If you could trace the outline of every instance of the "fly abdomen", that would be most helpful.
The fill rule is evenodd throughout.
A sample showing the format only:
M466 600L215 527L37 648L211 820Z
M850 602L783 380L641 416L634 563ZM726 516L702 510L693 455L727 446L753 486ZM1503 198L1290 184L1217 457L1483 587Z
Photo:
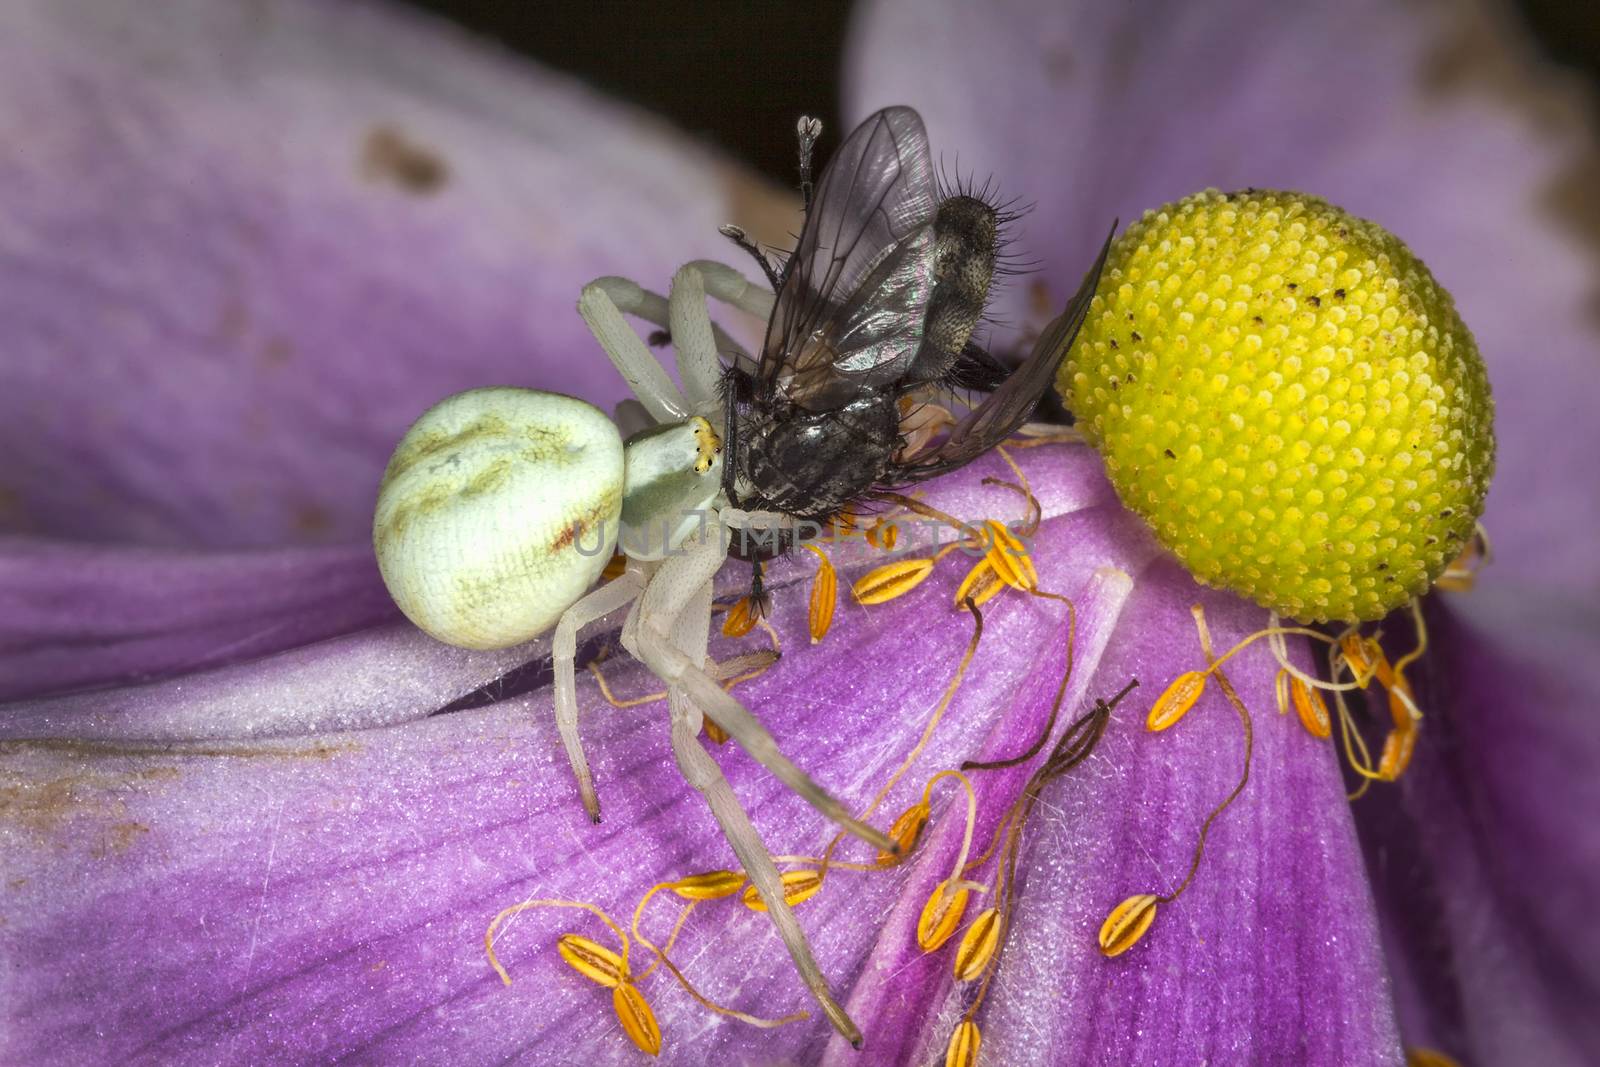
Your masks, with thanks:
M940 201L934 223L935 252L934 287L929 301L922 346L917 359L916 378L927 381L944 378L953 367L987 306L998 253L1000 217L997 208L981 198L957 194Z

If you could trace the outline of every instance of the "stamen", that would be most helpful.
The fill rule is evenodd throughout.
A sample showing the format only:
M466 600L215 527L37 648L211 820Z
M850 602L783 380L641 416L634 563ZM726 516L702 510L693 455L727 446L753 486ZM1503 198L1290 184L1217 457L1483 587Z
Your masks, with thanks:
M765 618L757 618L756 623L770 638L771 649L741 653L722 661L707 658L705 671L715 679L722 682L724 690L731 691L736 685L758 678L781 659L781 641L777 632ZM603 698L613 707L623 709L658 702L667 699L667 691L659 690L635 698L619 699L613 692L600 666L603 655L586 665L596 682ZM719 745L727 742L729 735L709 719L703 719L703 729L707 737Z
M975 546L986 544L983 531L964 521L956 518L911 496L895 492L882 491L872 494L873 498L896 504L914 513L943 523L960 531L962 538Z
M869 819L924 750L958 690L979 646L983 631L983 617L975 605L969 600L966 605L973 618L974 630L955 673L925 726L917 742L860 815L861 819ZM946 775L953 775L961 779L969 793L969 808L975 803L969 782L954 772L942 772L925 786L923 803L928 805L933 782ZM832 855L846 835L841 832L832 839L825 850L821 867L824 872L829 869ZM969 819L974 817L969 810ZM891 831L891 840L896 838Z
M1025 437L1025 441L1012 440L1009 446L1012 450L1017 451L1048 445L1082 445L1087 443L1080 430L1074 427L1066 427L1052 424L1030 423L1019 428L1018 434Z
M1331 737L1331 722L1328 708L1321 694L1308 686L1299 677L1291 677L1290 682L1290 691L1295 709L1302 725L1314 738L1325 739Z
M1419 598L1413 598L1409 606L1417 639L1417 643L1413 650L1395 662L1393 670L1397 678L1401 676L1405 669L1425 654L1428 646L1428 631L1421 609L1421 602Z
M898 525L889 520L880 519L865 531L864 537L867 543L873 547L887 551L893 550L898 540Z
M1396 781L1408 767L1414 753L1418 730L1397 728L1388 734L1385 739L1378 767L1377 778L1386 781Z
M719 870L683 877L665 886L684 900L705 901L721 899L732 895L742 888L746 879L742 871Z
M759 615L752 598L746 595L728 608L721 632L725 637L734 638L745 636L754 628Z
M661 1033L653 1012L641 992L631 984L624 983L613 988L613 1007L624 1032L640 1050L651 1056L657 1056L661 1048Z
M898 852L879 851L876 863L882 867L891 867L900 863L914 851L931 814L931 809L927 803L920 802L902 813L889 828L888 835L898 846Z
M997 943L985 962L975 968L982 976L981 984L965 1015L967 1023L973 1022L997 971L999 958L1004 946L1004 932L1009 928L1016 897L1016 866L1020 852L1021 834L1033 807L1047 784L1068 772L1090 756L1104 733L1114 708L1139 684L1131 679L1110 701L1097 700L1094 708L1074 722L1058 741L1045 761L1030 777L1022 792L1001 821L985 854L973 867L986 863L1003 837L1004 852L996 885L996 895L999 900Z
M850 508L844 508L834 514L829 520L832 539L837 540L848 536L856 532L860 527L859 518Z
M990 907L979 913L969 926L957 950L954 962L954 976L957 981L970 981L980 976L998 947L1002 931L1002 922L998 908Z
M1434 582L1434 588L1458 592L1468 592L1475 586L1476 574L1492 560L1492 551L1486 530L1481 522L1475 524L1474 536L1470 539L1458 556Z
M1203 675L1214 675L1225 697L1238 713L1244 735L1244 756L1242 772L1238 782L1228 796L1207 815L1201 826L1194 854L1188 872L1175 890L1164 895L1138 894L1126 899L1115 907L1100 930L1101 951L1109 957L1123 953L1142 937L1155 915L1155 905L1173 902L1184 893L1192 881L1203 858L1204 847L1213 823L1240 795L1248 783L1253 749L1253 728L1248 709L1221 668L1223 663L1256 639L1269 634L1262 630L1241 641L1221 657L1215 657L1203 608L1196 604L1192 609L1203 654L1209 663ZM1285 632L1297 632L1297 628L1285 628ZM1152 710L1151 721L1157 718Z
M1035 589L1033 595L1043 598L1058 600L1066 605L1068 616L1066 655L1066 663L1048 717L1041 731L1027 750L1017 756L993 761L966 761L961 766L963 770L992 770L1010 767L1029 761L1043 748L1055 726L1063 699L1071 678L1075 663L1076 613L1075 603L1069 598L1062 595Z
M1147 718L1147 731L1156 732L1165 730L1176 724L1192 708L1204 691L1207 674L1200 671L1188 671L1178 676L1153 704Z
M1018 480L1016 485L998 479L988 478L983 479L983 484L992 484L1012 489L1023 495L1029 507L1029 518L1019 532L1024 537L1032 537L1037 531L1042 521L1042 505L1031 489L1031 485L1026 475L1012 457L1004 446L996 446L995 451L1010 468Z
M1022 542L998 521L991 519L984 521L989 533L989 550L986 556L997 574L1007 585L1025 592L1037 589L1038 577L1031 560Z
M657 965L665 966L688 994L699 1003L714 1013L737 1019L759 1028L772 1028L809 1018L809 1012L801 1011L773 1019L756 1016L719 1004L702 994L668 956L690 914L700 902L732 895L745 880L741 871L715 871L687 877L671 883L659 883L644 894L635 909L631 927L635 939L656 956L649 968L634 980L635 986L653 972ZM689 901L681 910L665 945L658 946L644 936L640 929L642 915L650 900L662 889L669 889Z
M987 554L974 565L957 588L954 599L958 608L964 600L971 599L976 605L981 606L1007 587Z
M1280 672L1298 679L1311 689L1331 692L1356 690L1362 687L1356 682L1339 683L1326 681L1307 673L1296 666L1290 661L1284 634L1286 628L1282 627L1280 617L1275 611L1269 614L1268 629L1272 631L1269 641L1269 646L1280 667ZM1337 640L1320 634L1318 638L1332 649L1337 649ZM1287 705L1283 704L1280 709L1286 709Z
M622 947L620 958L620 971L626 976L628 969L629 941L622 929L606 912L595 905L586 902L557 899L532 899L505 908L494 917L485 932L485 951L490 964L506 986L511 986L511 978L494 951L494 934L502 922L530 908L543 907L585 910L596 916L615 933Z
M1116 906L1107 917L1099 931L1098 940L1101 953L1109 958L1121 955L1140 940L1153 922L1160 899L1155 895L1146 893L1128 897Z
M960 882L958 888L951 889L951 880L946 879L938 883L925 903L917 924L917 942L925 952L934 952L946 943L958 927L963 916L969 896L970 883Z
M949 1041L945 1063L945 1067L976 1067L981 1040L981 1034L976 1024L969 1017L957 1025Z
M823 876L821 871L812 869L783 872L780 878L784 892L784 900L792 908L814 896L823 887ZM753 911L767 912L767 905L756 886L752 884L745 889L742 899L746 907Z
M1360 688L1364 688L1373 678L1383 657L1381 649L1376 642L1362 636L1352 628L1344 633L1338 640L1344 663L1348 665Z
M1426 623L1418 600L1413 599L1410 606L1417 639L1415 647L1391 666L1376 639L1362 637L1351 630L1340 636L1337 654L1330 656L1330 669L1336 675L1347 667L1363 687L1374 678L1384 688L1393 727L1385 738L1376 768L1372 766L1370 754L1340 693L1338 703L1346 755L1352 768L1365 781L1349 798L1353 801L1363 795L1371 781L1395 781L1406 771L1414 754L1423 716L1403 671L1424 654L1428 646Z
M809 609L809 632L813 644L820 642L830 629L837 600L837 581L835 569L826 555L814 544L808 543L803 546L817 556L819 565L811 587Z
M557 948L560 955L572 968L593 981L608 988L614 987L628 979L626 965L622 957L594 941L582 935L567 933L558 940Z
M1459 1061L1445 1053L1431 1048L1414 1047L1405 1049L1405 1067L1461 1067Z
M922 582L932 571L935 562L931 557L897 561L872 570L855 582L852 591L856 599L862 604L871 605L883 603L908 593Z

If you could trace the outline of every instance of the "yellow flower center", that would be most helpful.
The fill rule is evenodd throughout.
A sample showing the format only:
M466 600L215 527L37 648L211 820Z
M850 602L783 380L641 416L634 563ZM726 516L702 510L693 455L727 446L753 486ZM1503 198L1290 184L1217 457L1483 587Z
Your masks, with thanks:
M1379 618L1430 587L1473 536L1493 469L1492 403L1483 362L1449 295L1396 236L1316 198L1294 193L1205 191L1147 214L1116 240L1088 318L1056 382L1085 437L1100 451L1118 495L1201 582L1239 593L1281 614L1309 621L1365 621Z

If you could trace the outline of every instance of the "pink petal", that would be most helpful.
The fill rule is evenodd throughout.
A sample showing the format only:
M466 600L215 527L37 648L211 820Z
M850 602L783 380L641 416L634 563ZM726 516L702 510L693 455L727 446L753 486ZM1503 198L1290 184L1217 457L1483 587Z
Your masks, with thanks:
M0 701L47 691L145 680L257 657L392 619L397 613L380 579L369 546L203 554L129 548L103 548L0 538L0 654L6 665L0 680Z
M42 722L60 741L12 741L0 750L11 798L1 824L9 902L0 948L15 974L0 1058L28 1062L122 1059L206 1063L328 1059L635 1062L637 1053L616 1030L606 993L559 962L553 940L567 930L609 940L603 928L578 912L525 911L503 928L496 946L515 983L504 989L483 957L482 935L498 910L532 896L590 899L624 920L648 884L732 862L709 814L672 764L661 706L611 710L581 678L582 726L607 814L602 827L587 824L555 737L546 689L478 710L417 719L505 667L418 642L390 628L176 681L12 708L10 736L36 736ZM1276 717L1261 715L1255 781L1218 827L1198 882L1132 955L1105 962L1091 948L1102 912L1128 891L1165 886L1181 871L1202 811L1230 783L1240 754L1238 728L1227 708L1205 704L1173 735L1145 735L1136 700L1120 711L1099 756L1050 790L1029 832L1020 919L990 1008L992 1043L1016 1051L1018 1015L1049 1041L1015 1053L1081 1047L1085 1020L1128 1009L1133 988L1162 983L1164 1012L1138 1050L1187 1059L1241 1049L1268 1058L1304 1047L1293 1026L1240 1031L1242 1016L1215 1012L1217 996L1272 989L1273 1004L1332 990L1339 1010L1316 1001L1311 1053L1333 1049L1354 1063L1392 1057L1395 1041L1357 852L1331 753ZM805 561L790 563L776 618L786 655L772 671L737 690L794 757L850 802L863 805L916 741L972 631L950 599L967 561L955 555L909 597L870 610L842 603L833 633L816 647L805 641ZM1187 609L1200 591L1166 563L1112 497L1088 450L1049 448L1019 454L1050 515L1033 544L1043 583L1078 602L1077 664L1066 712L1138 673L1152 694L1199 655ZM945 1040L948 955L923 961L904 939L906 917L946 869L963 806L939 792L931 840L911 863L888 873L840 873L799 912L823 966L868 1031L863 1063L890 1063ZM978 753L1014 753L1041 729L1066 651L1063 609L1010 593L988 605L981 652L926 754L880 810L881 823L913 801L927 775ZM779 1014L809 1006L765 919L726 901L703 906L675 956L710 995L756 1013ZM820 1018L768 1032L713 1018L660 975L644 984L667 1038L662 1062L814 1061L831 1047ZM813 812L732 747L715 753L774 849L815 854L832 835ZM1016 494L977 481L1010 475L994 458L930 488L930 501L963 515L1021 516ZM1041 974L1095 1000L1097 1012L1033 1014ZM1266 654L1246 653L1233 675L1258 713L1271 706ZM1259 623L1259 614L1208 596L1220 640ZM643 670L615 659L605 669L621 696L655 687ZM986 781L985 827L1020 783L1015 774ZM660 937L674 910L657 902L645 922Z
M625 273L660 289L683 260L729 250L715 228L732 217L730 180L715 160L686 146L667 129L559 77L503 58L427 19L362 4L325 5L298 0L232 5L156 0L133 9L32 0L8 6L0 39L0 204L0 450L23 459L0 478L0 529L149 543L235 546L366 539L379 475L394 443L420 411L446 394L475 385L515 384L563 389L609 406L625 391L574 310L579 288L595 275Z
M1589 1064L1600 1058L1600 1027L1591 1008L1600 996L1600 932L1589 913L1600 886L1600 838L1592 817L1600 807L1600 737L1593 728L1593 651L1600 623L1591 607L1574 611L1529 597L1513 602L1483 592L1450 600L1451 611L1434 613L1431 634L1437 650L1419 677L1425 707L1437 711L1424 720L1424 742L1399 792L1374 795L1357 810L1396 971L1403 1021L1410 1039L1480 1063Z

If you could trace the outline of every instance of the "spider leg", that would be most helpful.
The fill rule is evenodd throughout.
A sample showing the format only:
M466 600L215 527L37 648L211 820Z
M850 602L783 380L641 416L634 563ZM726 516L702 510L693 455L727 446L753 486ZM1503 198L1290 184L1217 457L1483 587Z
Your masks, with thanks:
M690 405L699 412L721 411L719 388L722 370L707 304L704 276L693 264L679 268L672 280L669 299L669 329L675 349L677 369Z
M686 545L681 555L669 557L648 583L621 635L625 647L668 685L681 684L698 707L756 760L806 801L846 831L883 851L899 851L885 834L860 820L784 755L768 730L734 697L725 691L703 668L703 659L695 660L672 645L662 628L678 616L703 583L710 582L726 557L725 527L714 519L699 540Z
M813 957L806 938L784 896L781 877L767 849L717 765L698 741L703 717L683 687L674 685L668 687L672 748L677 763L686 780L702 794L746 874L768 904L768 913L805 983L834 1026L853 1043L860 1044L861 1033L832 994ZM670 626L672 647L695 662L706 662L713 593L713 583L705 580L689 598Z
M858 1049L862 1043L861 1033L830 990L812 954L806 938L784 896L781 877L769 853L718 766L697 740L698 727L686 710L688 702L677 699L682 687L674 686L669 689L672 706L672 747L678 766L688 782L702 794L746 874L762 896L769 915L804 982L834 1027Z
M599 803L588 764L577 730L578 712L575 689L575 661L577 637L581 628L636 600L645 585L645 575L630 568L624 574L584 596L564 612L557 623L552 642L555 717L558 733L576 778L584 808L593 822L601 822Z
M765 321L770 317L776 299L772 292L751 281L734 268L714 260L696 260L683 265L674 280L675 291L685 272L691 270L699 273L704 295ZM618 277L602 277L592 281L584 291L597 290L609 298L614 308L625 314L636 316L654 325L670 329L659 339L664 342L672 339L676 332L670 300L631 281ZM745 349L714 322L710 327L714 340L713 353L730 354L740 365L751 367L755 361Z
M636 285L623 279L601 278L585 286L578 302L578 310L593 334L635 395L657 422L677 421L688 417L691 413L685 400L660 363L623 317L618 305L620 295L623 307L628 306L628 290L642 292Z
M770 318L775 301L775 292L751 281L734 268L714 260L695 260L686 265L699 271L703 278L707 294L721 302L736 308L764 321Z

